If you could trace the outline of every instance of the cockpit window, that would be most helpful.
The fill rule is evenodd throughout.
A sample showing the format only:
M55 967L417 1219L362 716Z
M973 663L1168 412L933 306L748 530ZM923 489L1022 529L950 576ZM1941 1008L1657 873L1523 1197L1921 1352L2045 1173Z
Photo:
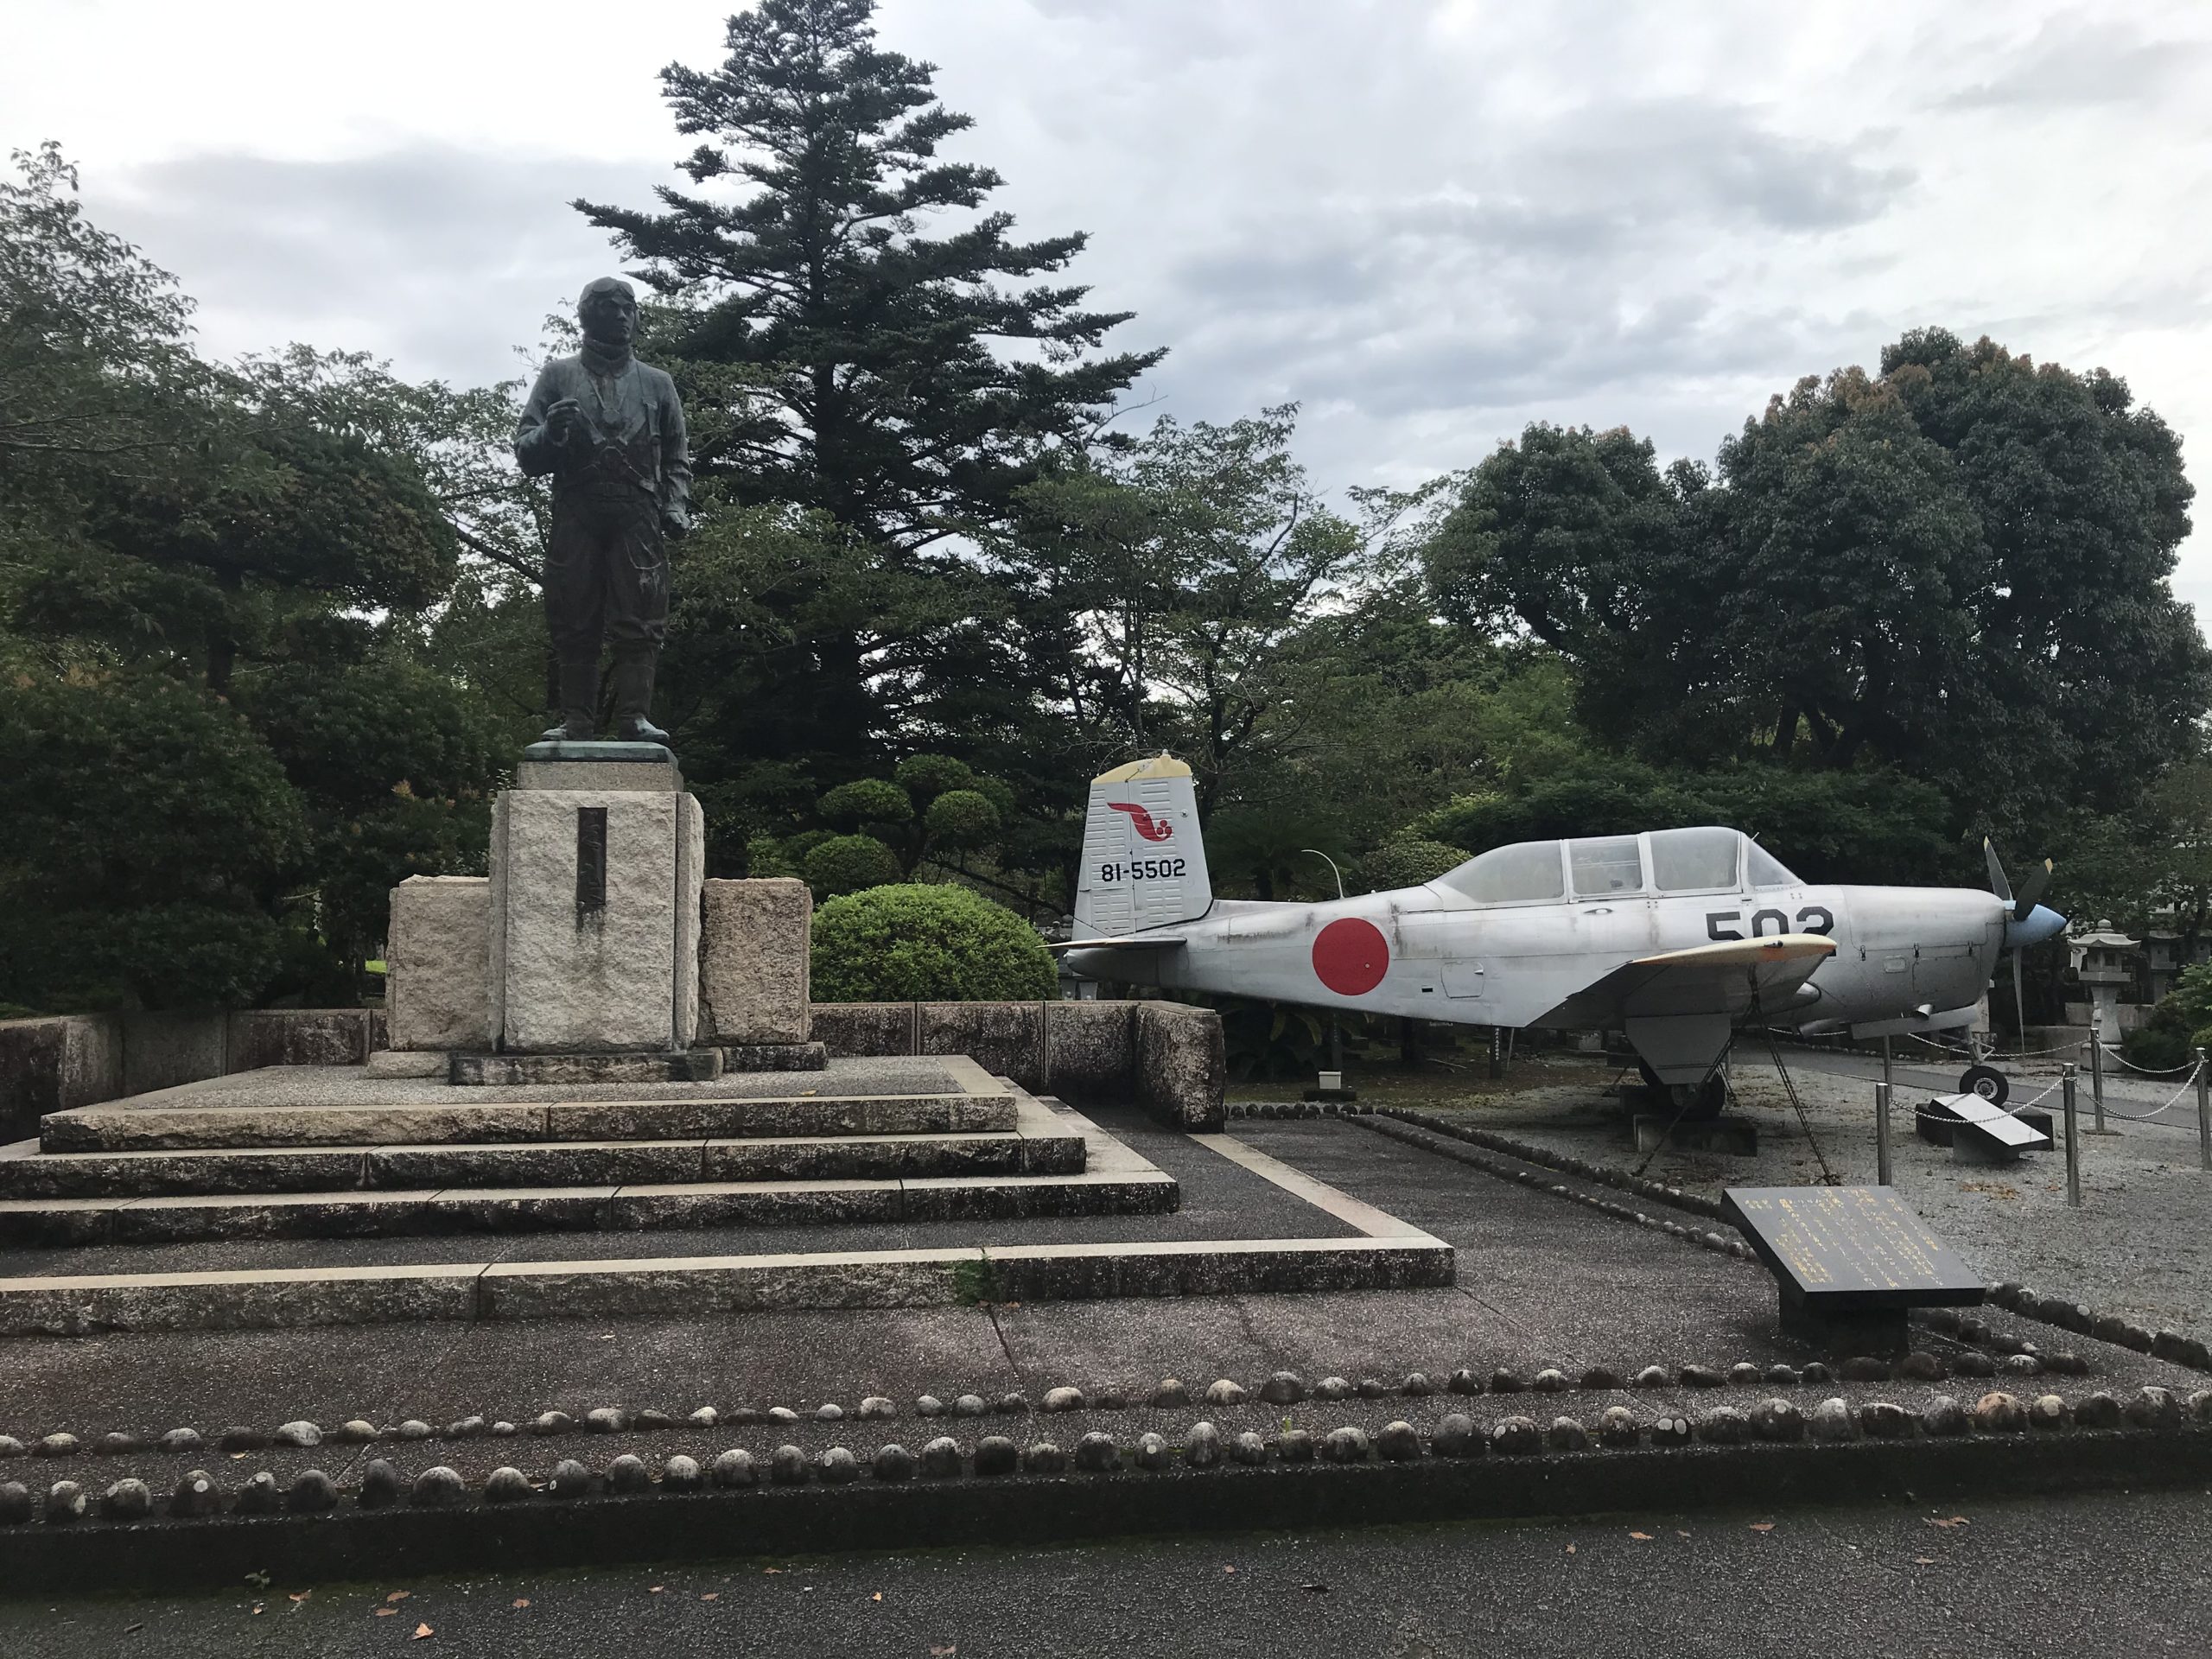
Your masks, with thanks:
M1712 891L1735 887L1737 879L1737 849L1742 836L1734 830L1708 827L1655 831L1649 837L1655 887L1662 893Z
M1565 892L1559 842L1545 842L1512 844L1485 852L1440 878L1440 884L1461 893L1478 904L1508 904L1561 899Z
M1754 888L1770 888L1800 885L1799 879L1755 842L1750 842L1746 849L1748 880Z
M1567 842L1575 895L1580 898L1643 891L1644 885L1637 836L1628 836L1574 839Z

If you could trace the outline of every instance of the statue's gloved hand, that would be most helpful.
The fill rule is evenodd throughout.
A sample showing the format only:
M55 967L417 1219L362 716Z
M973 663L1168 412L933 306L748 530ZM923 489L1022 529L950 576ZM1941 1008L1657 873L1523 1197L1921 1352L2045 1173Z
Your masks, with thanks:
M582 418L579 401L572 397L561 397L549 406L545 418L545 429L549 441L557 447L566 447L581 428Z
M664 535L670 539L680 539L689 535L692 528L692 523L688 509L679 506L671 506L664 509L661 517L661 524Z

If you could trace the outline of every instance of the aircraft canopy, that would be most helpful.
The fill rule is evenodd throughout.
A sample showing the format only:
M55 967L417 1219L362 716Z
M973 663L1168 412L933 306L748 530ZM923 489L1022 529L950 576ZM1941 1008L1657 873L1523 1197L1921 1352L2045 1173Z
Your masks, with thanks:
M1800 886L1799 879L1750 838L1732 828L1705 826L1626 835L1516 843L1482 853L1432 883L1478 905L1534 904L1613 895L1712 893Z

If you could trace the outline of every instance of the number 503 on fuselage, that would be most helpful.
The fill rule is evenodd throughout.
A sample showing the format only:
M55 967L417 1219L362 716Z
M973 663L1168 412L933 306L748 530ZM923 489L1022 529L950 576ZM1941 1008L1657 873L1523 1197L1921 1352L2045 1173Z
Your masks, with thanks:
M1424 885L1317 903L1228 900L1212 895L1188 766L1164 755L1105 772L1091 786L1071 940L1057 946L1070 970L1086 977L1496 1027L1621 1030L1659 1083L1694 1094L1713 1077L1738 1023L1867 1035L1957 1028L1971 1022L2001 952L2050 937L2064 925L2054 911L2004 891L1808 884L1739 830L1707 825L1497 847Z

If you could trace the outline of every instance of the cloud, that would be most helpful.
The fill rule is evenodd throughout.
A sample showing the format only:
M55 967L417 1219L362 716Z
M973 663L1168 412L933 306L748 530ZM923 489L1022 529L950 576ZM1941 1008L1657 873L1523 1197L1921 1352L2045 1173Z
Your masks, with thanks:
M275 346L290 339L392 356L409 372L470 380L505 378L517 372L513 348L536 340L547 313L568 308L585 281L619 264L605 238L565 203L576 195L629 201L646 199L656 169L572 156L524 156L425 143L345 160L289 161L243 154L194 155L130 169L101 184L100 216L142 245L202 302L201 331L219 350Z
M2174 89L2195 86L2197 97L2209 51L2202 41L2152 38L2116 22L2113 14L2105 11L2094 17L2064 16L2047 21L1993 75L1940 99L1941 107L1959 110L2010 110L2033 117L2068 109L2113 105L2138 105Z

